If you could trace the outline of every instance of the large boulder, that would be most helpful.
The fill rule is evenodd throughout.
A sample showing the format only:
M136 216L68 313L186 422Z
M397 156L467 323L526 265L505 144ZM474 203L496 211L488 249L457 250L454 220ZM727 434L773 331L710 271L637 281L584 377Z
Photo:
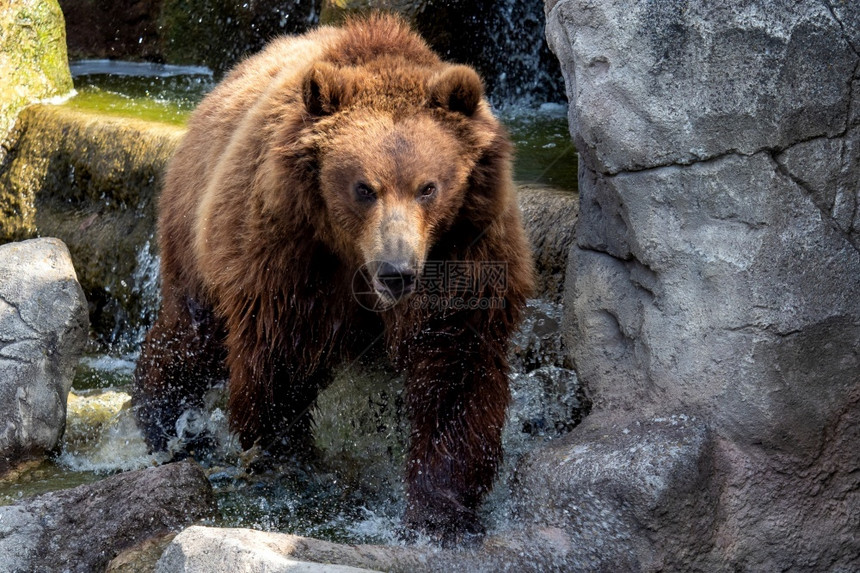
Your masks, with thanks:
M55 448L63 432L66 414L66 403L77 363L87 339L88 323L86 300L76 277L68 251L63 243L55 239L37 239L0 246L0 421L0 476L21 459L42 454Z
M539 528L487 537L480 546L443 549L429 544L401 545L347 545L293 535L232 528L214 528L193 526L184 530L171 541L155 567L156 573L178 573L236 571L297 571L342 573L364 571L386 571L394 573L440 573L452 571L467 571L471 573L495 573L499 571L540 572L565 570L565 556L576 549L562 530L553 527Z
M133 343L151 322L158 304L156 243L155 236L156 200L164 169L184 132L182 127L78 111L64 106L35 105L23 111L12 133L15 141L5 168L0 168L0 188L7 191L10 202L0 193L0 213L11 213L0 225L0 241L40 236L60 237L68 246L90 306L90 315L97 337L104 343Z
M854 445L860 411L860 209L860 89L860 11L851 3L775 0L757 0L740 3L551 0L546 3L549 42L562 64L570 105L570 127L580 155L580 217L566 279L566 343L579 374L594 403L593 424L613 425L630 419L678 413L694 416L714 432L713 479L722 491L709 547L696 546L729 569L856 569L860 552L854 516L860 511L860 453ZM666 541L655 535L640 540L652 548Z
M513 511L518 523L554 527L566 533L570 549L556 560L560 569L574 571L664 571L706 570L713 542L715 514L719 492L711 476L714 465L714 442L708 430L700 421L685 415L675 415L667 418L631 419L625 423L608 424L598 416L590 416L572 433L531 454L520 464Z
M23 107L35 101L69 93L73 87L67 59L65 27L62 13L56 0L18 0L5 4L0 11L0 79L0 140L2 140L14 123L18 113ZM4 147L0 146L0 171L5 155Z
M328 564L318 563L297 559L292 555L295 546L305 540L295 536L244 529L218 529L195 526L182 531L171 543L155 567L156 573L230 573L234 571L270 571L274 573L370 573L375 569L359 568L346 565L331 564L331 556L326 560ZM338 559L344 559L334 550L331 555ZM336 544L326 544L337 549Z
M85 573L103 570L114 557L125 549L137 546L149 539L157 539L199 520L214 517L215 501L211 487L202 469L194 462L180 462L159 467L120 474L95 483L41 495L0 509L0 552L4 571L64 571Z

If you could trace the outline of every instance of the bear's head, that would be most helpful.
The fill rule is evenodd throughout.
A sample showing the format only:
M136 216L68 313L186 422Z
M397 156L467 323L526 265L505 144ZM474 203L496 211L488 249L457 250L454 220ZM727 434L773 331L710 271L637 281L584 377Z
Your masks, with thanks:
M305 109L316 133L315 158L320 190L332 231L342 245L340 251L352 250L353 263L362 268L383 309L392 306L412 293L432 246L469 206L494 209L492 198L478 197L494 185L477 182L489 171L502 171L501 177L509 176L510 151L507 136L484 102L482 81L470 67L451 65L423 73L383 66L374 71L322 62L315 64L306 76L302 90ZM495 149L499 165L487 167L487 157Z

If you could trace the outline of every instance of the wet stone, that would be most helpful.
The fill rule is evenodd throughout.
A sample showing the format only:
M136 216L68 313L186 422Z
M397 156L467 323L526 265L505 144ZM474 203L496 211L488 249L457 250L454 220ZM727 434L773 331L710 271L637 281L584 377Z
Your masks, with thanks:
M3 567L10 571L64 571L87 573L104 569L110 560L123 550L155 536L179 529L198 520L213 516L214 503L211 488L201 468L193 462L180 462L159 467L116 475L97 483L45 494L0 509L0 553L3 557Z

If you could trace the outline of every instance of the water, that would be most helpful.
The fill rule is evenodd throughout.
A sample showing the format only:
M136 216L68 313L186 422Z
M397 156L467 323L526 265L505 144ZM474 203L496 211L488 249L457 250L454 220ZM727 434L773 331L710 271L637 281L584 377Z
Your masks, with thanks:
M237 448L235 437L228 431L222 385L206 395L204 408L180 419L177 426L186 429L186 436L204 428L218 443L212 452L200 459L213 486L219 509L214 525L285 532L348 543L399 543L398 528L404 506L402 476L408 425L402 415L402 378L384 370L366 366L341 369L332 385L322 393L314 413L320 459L310 468L287 464L262 474L251 474L247 466L254 456ZM66 429L59 453L49 460L28 466L10 478L0 481L0 505L11 504L25 497L92 482L117 472L146 468L167 461L167 454L150 455L130 410L130 391L135 355L113 356L98 354L85 357L80 364L69 399ZM482 510L490 532L511 528L509 500L514 468L519 457L536 446L566 433L584 416L588 409L574 373L563 367L563 349L558 339L561 305L535 300L529 301L526 318L513 343L511 387L513 399L503 437L506 458L496 485Z
M563 190L576 191L578 183L578 157L569 132L566 105L551 103L546 103L536 107L526 106L509 106L499 110L499 116L508 129L515 147L514 176L517 182L547 185Z
M105 60L88 60L71 63L70 67L77 93L66 105L81 110L179 125L184 125L192 110L214 86L213 73L207 68L196 66L178 66Z
M193 109L215 85L213 74L206 68L187 66L175 66L96 60L75 62L71 65L77 95L65 104L74 109L179 125L184 125ZM504 104L497 112L509 130L516 147L515 178L522 183L537 183L574 191L577 185L577 155L570 138L565 105L553 103Z

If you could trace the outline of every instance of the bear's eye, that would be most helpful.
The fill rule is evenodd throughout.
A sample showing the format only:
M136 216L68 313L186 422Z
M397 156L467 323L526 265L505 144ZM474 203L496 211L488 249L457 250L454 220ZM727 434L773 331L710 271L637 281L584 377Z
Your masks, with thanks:
M426 200L430 199L435 196L437 192L437 188L435 183L428 183L420 187L418 194L418 198L421 200Z
M355 188L355 194L358 200L364 202L370 202L376 200L376 192L368 185L364 183L358 183Z

